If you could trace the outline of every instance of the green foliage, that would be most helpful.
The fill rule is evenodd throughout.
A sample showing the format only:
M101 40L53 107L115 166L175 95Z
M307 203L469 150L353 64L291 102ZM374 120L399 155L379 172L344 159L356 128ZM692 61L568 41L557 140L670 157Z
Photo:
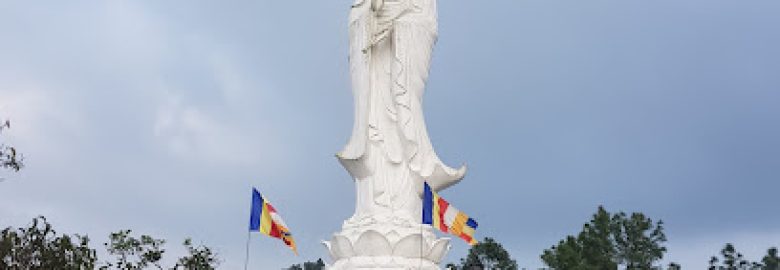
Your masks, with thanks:
M112 267L116 269L143 269L151 265L159 269L163 269L160 262L165 251L162 247L166 241L157 239L147 235L142 235L139 239L131 236L132 230L124 230L110 234L109 243L104 244L109 254L115 257L115 261L106 263L101 269L108 269Z
M774 248L770 248L767 252L767 255L764 256L762 260L764 266L764 270L780 270L780 257L778 257L778 250L776 247L772 247Z
M502 245L493 239L488 237L481 242L471 247L466 258L461 259L460 265L456 265L451 263L446 266L449 269L460 269L465 270L478 269L493 270L491 269L510 270L514 270L518 269L516 261L512 259L509 253L504 249Z
M780 270L780 259L778 256L778 252L777 248L772 248L768 249L767 253L763 258L761 262L752 262L744 258L742 254L738 252L733 244L727 243L720 253L720 258L716 256L711 257L708 270Z
M101 268L105 270L110 269L118 269L127 270L146 269L150 266L160 270L165 269L161 264L165 251L163 247L165 240L157 239L147 235L141 235L140 238L133 237L129 229L110 234L110 242L104 244L109 254L114 257L114 261L105 263ZM197 246L193 245L192 240L188 238L182 243L189 253L186 256L179 258L172 270L184 269L189 270L208 270L215 269L219 263L218 258L211 248L201 245Z
M17 171L24 167L22 155L17 153L17 151L14 147L10 146L0 143L0 167ZM0 125L0 133L6 129L10 127L10 121L6 120L5 122Z
M613 242L613 228L618 219L611 217L609 212L600 206L589 223L583 225L583 229L577 239L581 246L580 252L584 263L585 269L616 269L617 266L613 259L616 257L616 248Z
M592 269L585 261L583 254L583 247L576 238L572 236L568 236L565 240L561 240L557 246L553 246L550 250L544 250L541 258L547 265L553 269Z
M593 270L612 270L617 269L616 257L616 250L612 232L616 221L603 207L599 207L597 211L589 223L583 225L583 229L577 237L567 235L566 239L560 241L558 245L544 251L541 257L544 262L550 267L554 269Z
M72 237L68 235L58 236L44 217L36 217L28 228L13 229L7 228L0 232L0 269L19 270L37 270L58 269L67 270L90 269L94 268L97 259L95 250L89 248L89 239L85 236L76 235Z
M723 257L719 259L719 258L715 256L711 257L709 263L710 265L709 270L758 270L763 268L758 263L752 262L752 263L745 259L743 255L737 251L734 245L729 243L721 250L720 255Z
M219 265L219 260L215 253L208 247L201 245L196 247L192 243L191 239L187 238L183 244L188 251L189 255L179 259L174 269L210 270L215 269Z
M95 269L98 259L95 250L89 247L89 237L77 235L58 235L47 220L43 216L33 219L30 227L17 229L7 228L0 231L0 270L72 270ZM152 268L165 269L161 264L165 251L163 247L165 241L144 234L138 238L131 236L132 230L124 230L110 234L109 243L104 244L109 255L114 257L113 262L105 262L98 268L102 270L114 269L131 270ZM212 249L203 245L195 246L190 239L186 239L183 243L189 254L178 259L177 264L170 270L210 270L215 269L219 263L219 259ZM305 269L324 269L324 263L319 259L320 268L312 268L308 262Z
M651 219L646 217L641 213L633 213L629 218L623 212L616 214L613 218L613 223L614 227L613 234L616 246L619 262L626 265L626 269L630 270L637 269L650 269L655 262L663 258L664 253L668 250L662 244L667 240L663 230L663 222L659 221L654 225Z
M627 269L652 269L654 263L662 259L666 249L662 244L667 240L663 230L663 221L654 222L640 213L632 213L630 217L621 212L613 215L600 206L589 223L584 224L581 232L576 236L568 236L557 245L543 251L541 258L548 266L554 269L589 270L605 270L618 269L619 264L625 265Z
M286 269L290 270L324 270L326 265L325 264L322 259L319 259L315 262L305 262L303 265L299 264L292 265L292 266Z

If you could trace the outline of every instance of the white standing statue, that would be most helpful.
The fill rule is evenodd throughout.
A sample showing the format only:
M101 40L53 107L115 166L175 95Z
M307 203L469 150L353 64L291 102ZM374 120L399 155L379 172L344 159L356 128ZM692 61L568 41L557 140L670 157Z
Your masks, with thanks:
M422 192L424 180L437 192L454 184L464 177L465 167L455 169L443 164L435 152L429 139L423 115L422 100L429 71L432 50L437 38L437 17L436 0L356 0L352 7L349 20L350 42L350 67L355 106L355 121L352 136L345 148L336 156L355 180L357 195L356 210L353 217L345 221L342 232L337 233L330 242L325 242L334 261L331 269L439 269L438 264L449 249L449 239L437 239L430 226L421 224Z

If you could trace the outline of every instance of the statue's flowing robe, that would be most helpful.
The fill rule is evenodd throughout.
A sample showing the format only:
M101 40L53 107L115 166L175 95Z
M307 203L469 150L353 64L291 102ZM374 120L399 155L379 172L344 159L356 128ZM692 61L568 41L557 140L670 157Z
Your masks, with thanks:
M378 30L376 19L371 9L371 0L356 0L350 15L350 68L355 106L355 119L352 135L346 147L338 154L338 158L357 181L368 180L363 188L358 184L358 211L365 203L402 207L414 196L420 196L422 181L426 181L437 191L459 182L465 174L465 167L454 169L444 164L436 154L428 136L423 114L422 101L429 70L431 55L437 36L436 0L408 0L411 8L393 20L385 39L376 40ZM406 0L386 1L384 9L401 4Z

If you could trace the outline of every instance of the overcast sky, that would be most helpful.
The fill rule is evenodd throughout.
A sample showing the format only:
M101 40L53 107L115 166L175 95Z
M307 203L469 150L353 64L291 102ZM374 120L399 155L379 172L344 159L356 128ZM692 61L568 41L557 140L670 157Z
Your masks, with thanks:
M347 17L350 1L182 1L24 1L0 0L0 117L12 120L12 128L3 134L3 141L13 144L26 156L26 167L21 173L0 172L7 179L0 183L0 226L25 226L34 216L45 215L60 232L89 234L95 248L101 248L109 232L127 228L166 239L175 256L180 242L187 236L218 250L225 270L242 268L252 185L270 199L293 230L302 256L296 257L278 241L257 235L252 238L251 265L257 269L272 269L328 255L318 242L328 239L354 211L354 188L348 175L334 157L351 135L352 102L347 63ZM727 241L755 261L770 247L780 245L780 37L780 2L773 0L513 0L467 1L445 0L439 2L440 32L425 100L427 124L436 150L449 165L469 164L470 172L462 183L440 194L480 222L478 237L491 236L502 242L522 267L541 268L540 253L568 235L577 233L600 204L612 211L639 211L665 221L669 250L663 262L677 261L688 269L702 269ZM466 254L467 244L456 240L447 261L454 261Z

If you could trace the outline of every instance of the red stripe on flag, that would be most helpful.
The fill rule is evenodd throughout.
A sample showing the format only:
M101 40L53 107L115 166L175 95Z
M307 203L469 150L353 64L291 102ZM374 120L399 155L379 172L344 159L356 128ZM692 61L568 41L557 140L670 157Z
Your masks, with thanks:
M275 222L272 222L271 227L271 229L269 233L269 236L276 238L281 238L281 233L279 229L279 228Z
M441 198L439 198L438 202L437 202L439 206L439 213L434 213L439 216L440 222L440 230L444 232L448 232L448 227L445 220L445 214L449 206L448 202Z
M465 234L461 234L460 237L462 239L469 243L471 243L473 239L473 238Z
M269 212L271 213L275 213L277 212L273 206L269 203L267 203L267 207Z

